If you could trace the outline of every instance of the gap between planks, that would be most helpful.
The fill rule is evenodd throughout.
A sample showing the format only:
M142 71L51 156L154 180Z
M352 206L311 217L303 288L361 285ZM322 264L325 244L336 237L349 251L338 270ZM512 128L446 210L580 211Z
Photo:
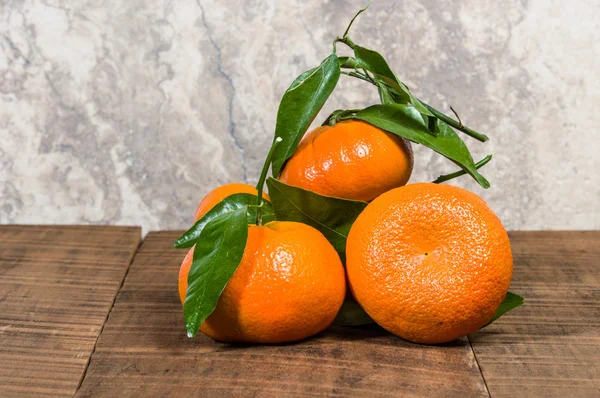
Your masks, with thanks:
M476 354L473 347L471 340L469 335L466 335L467 339L469 343L470 348L476 363L482 379L487 393L490 398L491 398L491 394L489 390L487 382L483 373L483 371Z
M139 252L141 246L145 239L145 237L140 239L136 248L128 264L118 289L112 300L110 308L105 317L104 321L96 339L91 353L89 356L79 381L77 387L73 396L75 396L79 390L87 374L88 369L92 359L95 353L98 341L104 330L104 328L112 312L118 296L123 286L134 260Z

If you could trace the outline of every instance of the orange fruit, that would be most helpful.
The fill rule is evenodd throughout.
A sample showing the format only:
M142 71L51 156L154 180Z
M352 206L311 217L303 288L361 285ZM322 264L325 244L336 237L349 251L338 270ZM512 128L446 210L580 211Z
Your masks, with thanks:
M216 188L207 194L200 202L195 213L194 222L198 221L203 215L228 196L239 193L247 193L257 195L257 190L255 187L248 184L240 183L230 183ZM188 286L187 279L192 260L191 250L187 255L180 268L178 285L179 293L182 303L184 302L187 289ZM270 200L269 196L263 192L263 199Z
M447 342L476 331L490 320L507 293L512 275L512 255L508 236L499 219L480 197L464 189L452 186L429 183L418 183L395 189L383 194L367 206L354 223L347 239L347 273L350 289L364 310L381 326L401 338L415 342L432 344Z
M247 193L257 195L257 190L255 187L248 184L240 183L231 183L217 187L206 195L199 204L195 213L194 222L201 218L203 215L228 196L239 193ZM263 192L263 199L270 200L268 195Z
M306 135L301 142L293 156L287 162L279 178L282 182L328 196L358 200L369 201L389 190L406 184L411 176L413 165L413 155L410 142L362 121L351 120L339 122L333 126L320 126Z
M178 290L180 298L182 305L185 301L188 285L188 276L192 263L193 259L193 255L195 244L188 252L185 257L180 267L178 281Z
M202 324L200 330L213 339L226 342L281 343L300 340L311 336L323 330L333 322L345 298L346 286L344 270L337 252L319 231L303 223L274 221L262 226L249 226L248 239L242 260L223 292L214 311ZM189 270L193 255L193 247L181 265Z

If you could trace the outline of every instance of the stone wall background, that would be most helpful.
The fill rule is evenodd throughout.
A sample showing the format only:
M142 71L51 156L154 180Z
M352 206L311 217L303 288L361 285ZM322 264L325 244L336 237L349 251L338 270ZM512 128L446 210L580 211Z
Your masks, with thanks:
M299 73L317 64L329 53L333 38L342 33L350 18L366 1L281 1L133 0L42 1L0 0L0 223L99 223L143 225L144 230L187 228L198 201L214 186L233 181L255 182L272 137L278 103L284 90ZM358 43L382 51L400 77L422 98L445 112L451 103L467 123L492 137L486 145L467 140L477 159L492 151L496 159L482 171L494 186L487 192L465 177L454 182L484 196L509 229L600 229L600 78L600 2L594 0L556 1L537 0L395 1L376 0L352 28L351 37ZM336 108L363 107L378 100L373 88L345 77L317 121ZM454 171L456 167L427 149L417 148L414 181L431 180L441 173Z

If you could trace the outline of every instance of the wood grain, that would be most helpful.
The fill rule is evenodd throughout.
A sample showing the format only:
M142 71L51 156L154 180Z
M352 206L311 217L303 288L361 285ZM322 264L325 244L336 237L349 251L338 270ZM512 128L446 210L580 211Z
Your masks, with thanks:
M515 269L511 291L526 297L526 304L478 333L469 337L492 397L586 397L600 397L600 231L582 231L578 232L515 232L510 234L514 257Z
M0 396L30 396L34 395L71 396L75 393L83 375L97 339L140 240L140 229L136 227L59 226L0 226Z
M189 340L185 335L182 311L177 292L178 268L186 252L173 249L171 244L179 234L170 232L148 234L135 258L99 340L78 396L200 396L204 397L243 396L446 396L488 396L478 367L466 338L444 346L425 346L408 343L392 336L376 327L332 329L316 337L298 344L271 346L242 346L217 343L203 336Z

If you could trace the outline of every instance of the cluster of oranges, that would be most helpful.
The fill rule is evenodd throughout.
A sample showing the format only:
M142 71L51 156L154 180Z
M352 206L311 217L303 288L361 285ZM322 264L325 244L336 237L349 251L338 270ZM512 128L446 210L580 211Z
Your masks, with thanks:
M446 342L476 331L488 323L507 293L512 274L512 258L508 236L500 221L483 200L473 193L457 187L430 183L407 184L413 170L413 156L410 142L364 122L352 120L318 128L307 134L278 177L282 182L327 196L370 202L354 223L347 238L345 263L321 232L305 224L286 221L273 221L262 226L250 225L243 259L220 297L216 308L199 329L215 340L230 342L280 343L300 340L315 334L330 326L347 296L352 296L376 323L401 338L416 342L432 344ZM245 184L228 184L215 189L202 200L195 214L196 221L227 196L237 193L258 194L255 188ZM180 265L179 292L182 304L185 300L193 252L193 247Z

